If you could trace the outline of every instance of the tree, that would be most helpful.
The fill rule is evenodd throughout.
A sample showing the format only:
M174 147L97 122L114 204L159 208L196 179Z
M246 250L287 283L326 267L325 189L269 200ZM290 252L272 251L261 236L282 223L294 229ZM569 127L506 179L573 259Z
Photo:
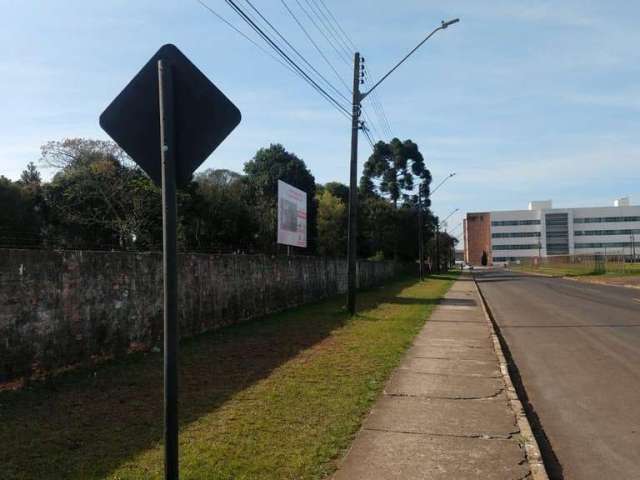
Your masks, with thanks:
M424 159L417 145L409 139L402 142L397 138L393 138L389 144L381 141L374 146L374 151L365 164L360 183L360 194L365 198L376 195L387 196L393 205L394 209L398 209L398 201L402 198L404 204L417 204L417 198L407 194L414 189L414 178L418 179L423 208L426 212L430 203L428 199L431 174L425 166ZM417 252L417 226L405 221L415 213L417 223L417 212L414 208L412 212L397 212L392 219L394 228L397 233L394 246L394 259L404 256L413 251ZM413 243L407 244L407 238L411 238ZM411 228L415 238L406 229ZM408 244L412 246L409 250L405 248ZM405 222L400 225L401 217ZM377 187L374 180L378 181Z
M481 265L483 266L487 266L488 262L488 258L487 253L486 251L483 251L481 259Z
M256 218L250 205L245 201L247 194L247 185L244 178L241 174L226 169L209 169L196 175L195 180L196 189L194 193L194 201L196 211L193 217L194 222L190 229L191 241L194 248L209 251L240 250L247 251L253 248L256 225Z
M347 206L349 202L349 187L343 183L337 182L329 182L324 185L324 189L328 191L332 195L340 200Z
M325 189L322 193L318 195L318 211L317 216L318 242L317 240L318 252L322 255L335 257L340 256L344 256L346 252L347 236L347 211L345 203L339 198L333 195L329 190Z
M128 157L115 143L88 139L68 139L58 142L49 142L42 147L42 163L60 169L43 191L49 208L50 220L50 242L56 245L78 248L122 248L159 247L161 240L161 222L160 191L139 168L135 167Z
M14 182L4 176L0 176L0 245L16 247L36 246L41 244L42 214L38 195L33 189L25 187L20 181Z
M361 198L358 209L358 256L366 258L372 257L383 258L393 258L399 233L396 227L397 221L397 211L390 202L385 199L378 196L365 196Z
M276 243L277 199L277 183L281 180L307 193L307 227L308 251L314 251L317 233L316 226L316 188L315 179L302 159L289 152L281 144L271 144L269 148L263 148L258 151L252 160L246 163L244 167L247 185L247 202L254 207L258 223L257 240L263 251L274 251Z
M424 159L416 144L410 140L401 141L397 138L393 138L389 144L381 141L374 146L374 151L364 165L363 177L360 182L360 186L362 194L370 194L375 191L376 187L373 179L379 180L378 189L380 193L389 197L393 204L397 208L398 200L403 196L403 192L413 190L415 176L419 179L421 190L426 199L428 195L428 188L431 181L431 174L425 166Z
M39 186L41 183L41 176L34 163L30 162L22 173L20 178L20 182L24 185L28 185L30 186L35 185Z

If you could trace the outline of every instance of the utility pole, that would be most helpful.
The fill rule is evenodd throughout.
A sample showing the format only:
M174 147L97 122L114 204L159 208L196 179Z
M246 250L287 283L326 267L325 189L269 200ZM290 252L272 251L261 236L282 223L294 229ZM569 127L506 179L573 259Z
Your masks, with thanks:
M418 244L419 264L419 273L420 281L424 281L424 255L423 226L423 215L421 197L421 185L418 190L418 238L419 246Z
M354 55L353 91L352 108L351 138L350 176L349 191L348 232L347 265L347 276L348 283L347 306L350 315L354 315L356 310L356 295L357 281L356 277L357 263L357 204L358 200L357 181L357 164L359 119L361 110L361 102L360 85L362 73L361 72L361 59L358 51Z
M437 219L436 222L436 226L435 249L436 253L435 257L436 265L436 273L440 273L440 265L439 244L439 219Z
M358 132L360 125L361 102L390 75L430 38L437 32L459 22L458 18L446 22L444 21L430 33L415 47L398 62L366 92L360 92L360 84L364 82L359 51L354 54L354 65L351 134L350 184L349 199L348 232L347 259L347 307L350 314L354 316L356 309L356 302L357 238L357 203L358 199L357 184L357 164Z

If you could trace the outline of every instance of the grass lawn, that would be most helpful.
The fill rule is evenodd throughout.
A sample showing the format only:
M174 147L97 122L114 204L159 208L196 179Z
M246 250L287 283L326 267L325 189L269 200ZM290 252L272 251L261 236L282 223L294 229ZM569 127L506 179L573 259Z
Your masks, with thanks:
M350 320L342 307L343 298L334 299L224 329L182 343L180 354L180 453L181 479L320 479L334 471L336 462L352 440L371 404L438 299L448 290L456 275L433 276L421 283L409 279L359 294L359 315ZM137 354L90 369L62 374L51 380L16 391L0 391L0 476L3 480L26 479L162 479L162 358L160 354Z

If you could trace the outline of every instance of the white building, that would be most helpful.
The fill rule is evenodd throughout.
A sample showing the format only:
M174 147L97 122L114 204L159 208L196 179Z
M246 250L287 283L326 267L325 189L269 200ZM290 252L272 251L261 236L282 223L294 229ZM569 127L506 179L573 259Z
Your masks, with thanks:
M600 254L623 255L627 257L640 256L640 206L631 206L627 197L615 201L613 207L577 208L552 208L552 200L531 202L527 210L499 211L483 213L468 213L465 222L465 250L472 249L466 255L472 263L485 251L494 263L516 261L524 257L532 257L558 255Z

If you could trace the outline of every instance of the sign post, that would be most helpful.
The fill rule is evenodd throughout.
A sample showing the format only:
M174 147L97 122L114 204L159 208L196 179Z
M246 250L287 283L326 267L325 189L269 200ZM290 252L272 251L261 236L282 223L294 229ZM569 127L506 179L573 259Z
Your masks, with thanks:
M164 296L163 300L164 312L164 369L165 467L165 479L177 479L179 475L178 456L178 380L177 365L178 343L177 316L177 252L176 239L177 221L175 159L175 143L173 117L174 98L172 68L162 58L157 61L158 75L159 103L160 145L162 169L163 252Z
M241 112L174 45L166 44L155 54L100 116L100 125L162 190L163 234L164 380L164 422L165 480L179 480L178 446L178 309L176 224L177 220L176 189L189 183L193 173L240 122Z

